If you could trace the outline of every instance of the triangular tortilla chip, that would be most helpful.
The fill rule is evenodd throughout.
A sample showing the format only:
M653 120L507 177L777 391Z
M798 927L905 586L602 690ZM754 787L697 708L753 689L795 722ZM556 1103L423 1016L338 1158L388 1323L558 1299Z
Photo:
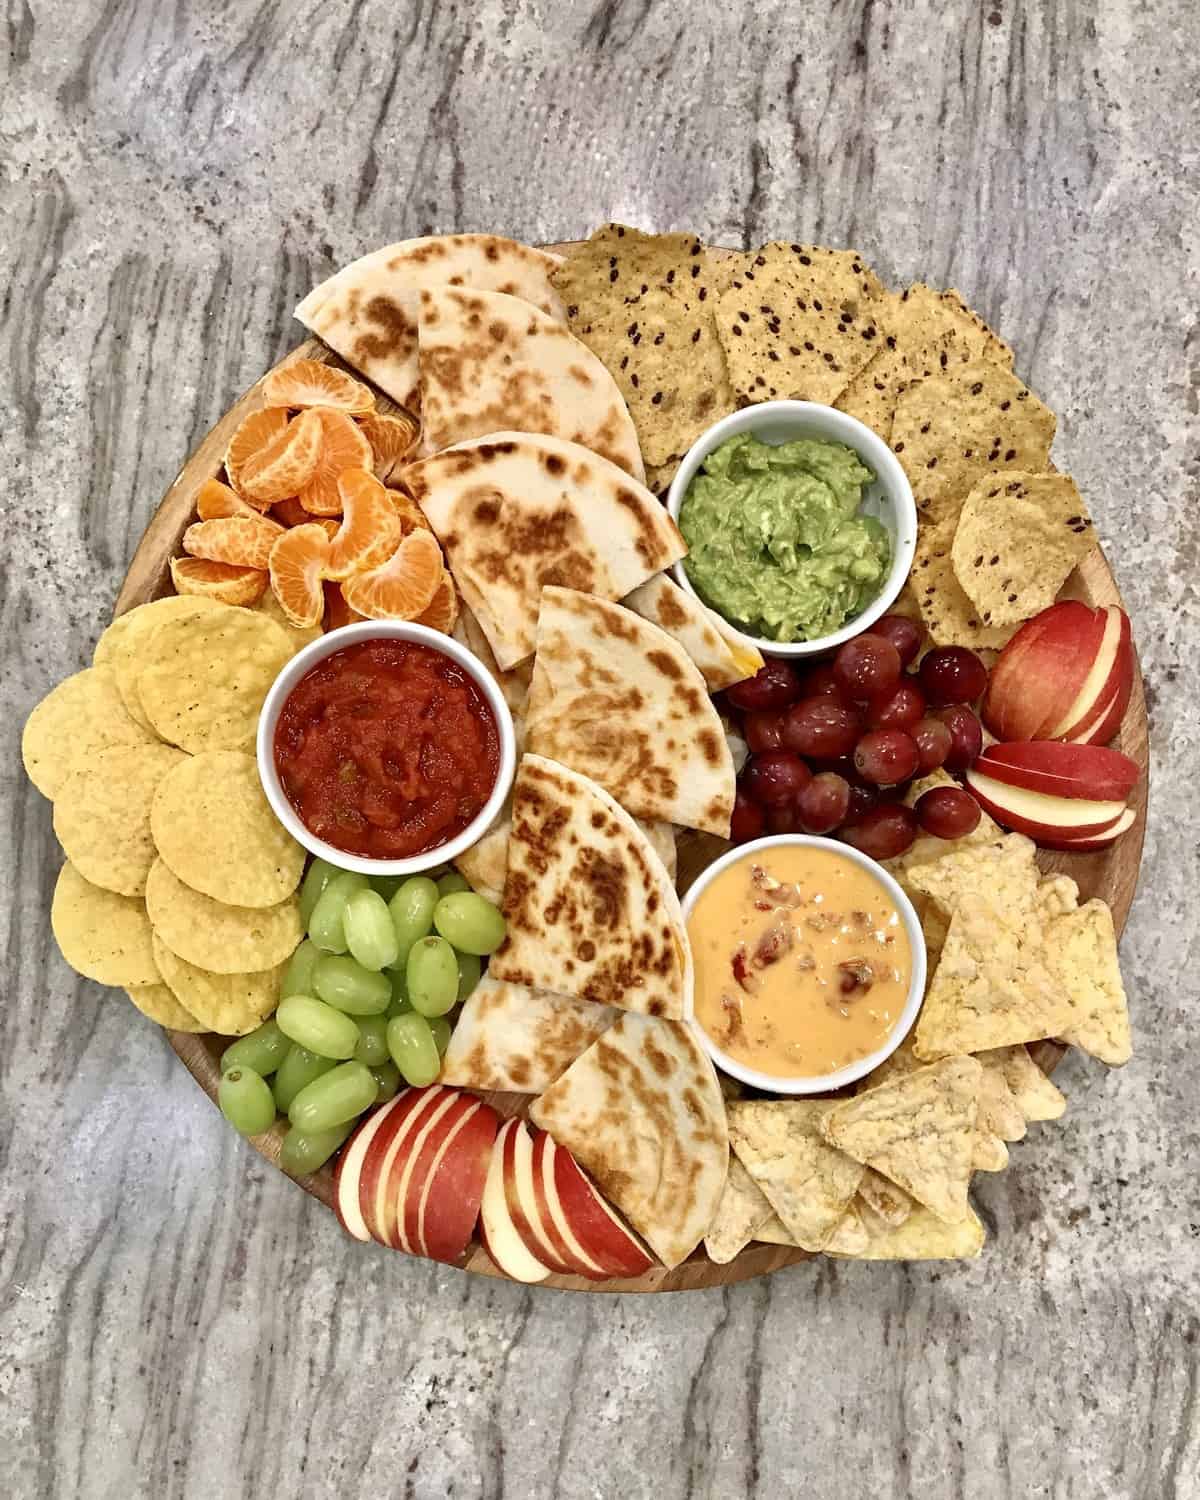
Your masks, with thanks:
M772 1212L771 1216L755 1233L753 1238L757 1242L785 1246L796 1247L796 1241L776 1214Z
M739 1101L728 1106L730 1140L734 1150L800 1247L814 1251L822 1250L854 1197L863 1175L863 1167L823 1141L818 1123L829 1106L823 1102L788 1100Z
M1046 956L1053 978L1067 990L1078 1017L1067 1030L1055 1034L1111 1066L1122 1066L1132 1055L1131 1031L1111 912L1104 902L1092 899L1077 910L1052 920L1046 931Z
M704 1243L710 1259L718 1264L725 1264L733 1260L752 1239L759 1237L758 1231L775 1215L771 1204L735 1155L731 1155L725 1186L715 1217L705 1236Z
M867 1168L858 1189L859 1198L885 1223L894 1226L902 1224L913 1210L913 1199L908 1193L873 1169Z
M824 1253L844 1257L852 1257L860 1255L869 1247L869 1236L863 1220L855 1204L851 1203L845 1214L835 1227L826 1244Z
M1009 1154L1006 1144L998 1137L986 1131L977 1130L975 1135L972 1156L972 1169L979 1171L998 1172L1006 1169L1009 1164Z
M998 1071L1003 1077L1011 1098L1026 1121L1045 1121L1060 1118L1065 1111L1067 1102L1065 1097L1034 1060L1025 1046L1015 1046L988 1050L977 1055L985 1070Z
M1077 910L1079 893L1077 883L1069 877L1061 874L1057 874L1043 879L1039 884L1036 901L1038 911L1047 919Z
M981 1066L973 1057L956 1056L901 1076L834 1106L823 1116L821 1128L827 1142L897 1183L946 1222L956 1222L969 1214L967 1191L971 1173Z
M928 1209L917 1207L902 1225L895 1227L882 1226L878 1232L870 1234L866 1248L855 1253L852 1258L867 1260L916 1260L971 1259L978 1257L986 1238L983 1225L975 1214L969 1211L961 1221L950 1224L941 1221Z
M664 574L658 574L627 596L622 603L675 638L691 658L704 677L709 691L714 693L756 674L764 664L761 652L740 642L727 624L692 594L686 592Z
M982 895L995 908L1005 914L1024 914L1033 912L1038 889L1039 873L1036 863L1036 847L1033 841L1020 834L1004 834L990 842L957 846L939 859L907 871L907 883L937 904L947 918L974 895Z

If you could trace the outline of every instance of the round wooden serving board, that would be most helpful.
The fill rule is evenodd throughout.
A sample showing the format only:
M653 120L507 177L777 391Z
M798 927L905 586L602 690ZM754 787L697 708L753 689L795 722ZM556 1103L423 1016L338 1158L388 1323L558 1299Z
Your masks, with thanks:
M230 437L248 413L262 407L261 379L218 421L190 457L167 492L138 545L114 608L115 616L172 591L168 559L181 554L182 533L195 518L195 496L203 483L218 476ZM1038 862L1044 870L1068 873L1079 885L1081 898L1102 897L1111 907L1118 934L1123 929L1134 895L1142 853L1148 788L1148 729L1140 669L1124 721L1114 745L1137 761L1144 772L1130 801L1138 813L1134 826L1108 850L1085 855L1041 851ZM574 1277L551 1276L542 1286L590 1292L655 1292L691 1290L736 1283L812 1257L803 1250L755 1243L727 1265L712 1264L701 1248L686 1262L671 1271L659 1266L638 1278L597 1283ZM229 1039L168 1031L168 1040L198 1083L215 1103L219 1078L219 1058ZM1062 593L1096 606L1122 603L1121 597L1107 559L1098 548L1083 562ZM308 1178L297 1179L301 1187L333 1209L333 1170L327 1166ZM299 358L323 360L341 367L343 363L316 338L310 338L280 362L279 368ZM283 1131L278 1122L270 1131L250 1142L267 1159L277 1164ZM530 1101L527 1096L508 1094L485 1095L504 1116L525 1111ZM473 1246L463 1267L471 1273L501 1276L483 1250ZM1064 1051L1054 1043L1043 1043L1031 1049L1044 1068L1053 1069ZM696 860L701 845L693 847L691 861L681 848L682 874L694 874L708 859ZM377 392L379 410L393 410L395 405ZM569 245L547 247L565 252Z

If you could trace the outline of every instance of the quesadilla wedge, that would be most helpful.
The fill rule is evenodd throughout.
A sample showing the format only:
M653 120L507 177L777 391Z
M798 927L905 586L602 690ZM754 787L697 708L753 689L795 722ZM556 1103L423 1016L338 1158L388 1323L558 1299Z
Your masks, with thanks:
M622 1014L616 1008L496 980L489 974L481 979L464 1004L443 1060L440 1083L482 1090L490 1089L539 1094L548 1087Z
M419 403L418 323L420 290L431 286L448 285L498 292L524 301L555 320L564 320L563 306L548 277L561 258L502 237L484 234L460 234L417 238L386 246L349 264L317 286L297 306L294 317L400 405L415 409Z
M575 443L545 435L499 431L456 446L405 469L403 478L441 543L456 584L488 640L500 669L506 673L534 651L541 588L548 583L579 589L607 599L618 599L687 553L686 544L658 499L621 469Z
M598 784L562 765L526 753L515 780L504 906L509 935L490 960L489 971L494 978L670 1019L691 1015L693 974L690 948L678 899L663 864L632 817Z
M693 1251L716 1217L727 1174L729 1146L724 1102L713 1066L690 1023L659 1021L626 1013L596 1040L532 1106L529 1117L571 1153L668 1268L679 1264Z
M763 667L763 657L758 649L742 642L726 623L699 600L678 586L666 574L658 574L631 592L621 603L673 636L689 655L705 679L709 691L714 693L754 675Z
M575 590L549 586L542 591L533 675L526 707L526 745L531 752L562 763L592 778L634 816L663 820L728 837L735 792L734 764L719 716L708 694L704 678L681 645L664 631L621 605Z
M422 420L422 454L431 454L468 439L507 429L550 434L592 449L642 482L644 470L635 429L618 388L606 366L559 322L520 299L500 293L441 286L420 291L418 327Z

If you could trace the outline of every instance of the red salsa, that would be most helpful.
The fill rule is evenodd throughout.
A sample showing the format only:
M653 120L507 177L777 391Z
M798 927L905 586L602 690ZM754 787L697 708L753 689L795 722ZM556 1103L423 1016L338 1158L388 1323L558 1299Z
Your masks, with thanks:
M286 699L275 728L274 755L284 792L308 830L337 848L364 857L397 860L436 849L465 829L481 811L494 788L499 770L500 740L494 713L472 678L450 656L421 644L392 639L360 642L327 656L304 675Z

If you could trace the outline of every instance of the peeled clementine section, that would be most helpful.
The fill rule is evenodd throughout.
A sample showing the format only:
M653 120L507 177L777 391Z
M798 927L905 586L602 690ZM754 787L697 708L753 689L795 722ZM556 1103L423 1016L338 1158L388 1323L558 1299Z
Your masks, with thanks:
M271 586L282 611L292 625L298 628L312 627L321 621L324 610L322 575L330 543L324 528L315 522L288 529L276 540L270 554L269 569Z
M282 433L288 425L287 411L277 409L265 409L250 413L242 422L231 439L225 454L225 469L230 484L243 499L251 499L242 489L241 476L247 462ZM258 505L261 509L266 502L258 501Z
M342 582L342 593L350 608L367 617L413 619L430 606L443 573L442 552L432 533L426 530L414 530L404 539L388 561L373 570L357 573Z
M267 504L298 494L313 476L320 456L323 434L322 421L317 412L310 409L302 412L265 446L247 460L239 474L239 492L250 501Z
M297 497L302 507L311 514L326 516L339 514L343 508L338 489L338 477L348 469L370 469L373 460L370 444L358 426L345 412L324 408L314 408L311 414L319 419L323 431L319 454L312 476L300 490Z
M189 557L171 559L170 568L176 593L182 595L196 595L211 598L227 605L247 606L257 602L264 592L268 581L268 575L265 571Z
M376 412L365 416L360 423L361 429L369 441L374 457L373 469L377 478L386 482L413 448L419 432L418 424L406 415L381 414Z
M258 515L251 518L237 517L200 521L189 526L183 536L183 549L193 557L234 566L265 570L268 566L273 545L284 532L276 523Z
M431 602L421 614L415 617L414 622L445 633L450 633L456 622L458 615L458 599L457 592L449 572L443 566L443 572Z
M402 528L405 535L416 529L432 530L420 507L407 491L396 489L389 489L388 494L401 522Z
M324 585L325 607L325 626L329 631L349 624L361 622L365 617L350 608L346 603L340 587L337 583L327 581Z
M270 517L286 528L311 522L312 517L303 507L297 497L293 496L274 503L270 509Z
M204 482L197 493L196 502L197 513L202 521L231 518L260 519L262 512L242 499L230 486L213 479Z
M357 572L367 571L380 566L388 560L402 540L403 532L401 521L388 490L370 473L360 468L343 471L338 482L339 503L343 513L343 522L332 543L326 568L326 578L342 580Z
M347 373L320 361L300 359L270 373L263 382L262 392L265 406L269 408L308 408L322 406L357 414L369 413L374 410L375 398L370 389Z

